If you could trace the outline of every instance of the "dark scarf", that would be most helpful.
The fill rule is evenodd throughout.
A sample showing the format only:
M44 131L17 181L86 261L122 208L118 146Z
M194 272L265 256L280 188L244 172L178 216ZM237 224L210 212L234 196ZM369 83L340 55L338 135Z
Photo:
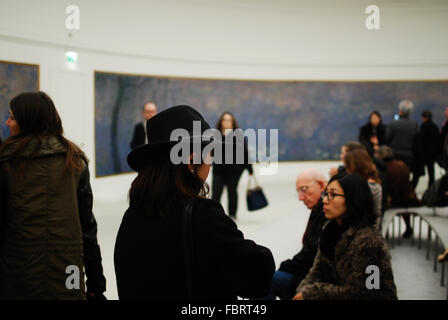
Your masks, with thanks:
M336 244L338 243L340 239L342 234L350 227L350 224L345 221L339 226L336 220L331 220L326 226L323 230L321 234L319 244L319 248L324 255L331 260L334 260L335 248Z

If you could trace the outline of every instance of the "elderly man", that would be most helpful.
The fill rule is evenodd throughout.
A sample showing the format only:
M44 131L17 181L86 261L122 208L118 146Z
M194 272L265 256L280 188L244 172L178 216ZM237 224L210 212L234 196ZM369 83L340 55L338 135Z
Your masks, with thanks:
M278 271L275 272L272 280L270 294L264 299L275 299L277 295L282 300L288 299L289 300L293 298L295 294L295 289L308 273L313 264L318 248L318 240L324 224L327 221L322 210L323 207L321 199L321 194L325 189L327 185L327 181L323 174L317 169L312 168L302 171L298 176L296 182L296 189L298 193L299 200L303 202L311 212L302 241L303 246L300 252L296 254L293 258L282 262Z
M149 101L144 104L142 114L144 119L143 121L136 124L134 128L134 131L132 140L130 144L131 149L134 149L139 146L148 143L147 139L146 130L146 122L156 114L157 114L157 108L154 102Z

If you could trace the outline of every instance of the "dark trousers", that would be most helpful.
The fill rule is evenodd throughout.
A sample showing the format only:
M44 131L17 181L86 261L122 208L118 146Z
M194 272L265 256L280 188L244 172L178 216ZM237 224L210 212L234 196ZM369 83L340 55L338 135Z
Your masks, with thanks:
M224 175L213 173L212 190L212 199L215 200L220 201L224 186L228 187L227 188L228 198L228 212L229 216L235 218L237 210L238 202L238 196L237 191L238 183L243 172L230 172Z
M433 184L435 179L434 168L435 161L425 161L425 166L426 166L429 178L428 184L428 188Z

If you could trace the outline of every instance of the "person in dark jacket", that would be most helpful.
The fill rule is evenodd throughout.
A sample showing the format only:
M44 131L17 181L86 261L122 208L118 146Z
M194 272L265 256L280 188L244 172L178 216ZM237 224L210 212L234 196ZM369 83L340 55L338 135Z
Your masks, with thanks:
M131 149L132 150L141 145L148 143L148 141L146 133L146 122L157 113L157 108L154 102L149 101L144 104L142 113L144 120L144 121L137 123L134 128L133 135L130 145Z
M10 103L10 116L6 122L10 130L10 137L6 139L0 148L0 175L4 185L2 189L0 203L8 203L1 212L1 216L0 281L0 299L85 299L87 294L87 299L105 299L104 294L106 282L103 273L100 248L97 241L97 226L92 210L92 193L90 185L87 159L84 154L75 144L63 137L63 130L60 118L50 97L42 92L27 92L14 97ZM87 277L87 291L85 287L84 270Z
M376 152L376 156L385 162L387 167L387 189L386 208L405 208L421 206L421 201L418 199L410 180L410 171L406 164L402 161L394 158L393 150L387 146L381 146ZM406 227L403 237L407 238L411 237L413 230L411 226L409 214L402 214Z
M239 297L254 298L268 294L271 279L275 269L272 253L266 248L244 238L233 220L227 216L219 202L206 198L208 187L205 182L209 173L212 150L205 151L212 140L203 139L210 126L197 111L188 106L175 106L159 113L147 122L149 143L134 150L128 156L127 161L131 168L138 172L129 192L129 208L125 213L118 232L115 245L114 259L119 299L154 299L158 300L175 299L235 299ZM173 150L183 143L188 147L187 157L178 163L173 157ZM171 134L175 129L184 129L188 136L182 138L181 142L170 140ZM193 121L200 121L202 131L195 135ZM195 162L195 152L189 152L198 148L202 157Z
M446 154L445 149L446 144L447 146L448 128L448 107L446 107L445 110L444 114L445 116L445 120L441 127L440 136L440 144L439 151L441 156L439 158L439 165L443 168L447 168L447 166L445 166L445 161L443 161L447 159L444 159Z
M373 157L374 151L379 146L384 144L385 140L386 128L383 124L381 115L378 111L374 111L370 114L368 123L361 127L359 133L359 142L365 146L370 156Z
M395 159L403 161L411 171L413 175L412 179L412 183L414 190L418 183L419 177L424 174L424 167L422 167L423 163L421 160L421 142L418 125L416 121L410 119L409 117L414 105L410 100L404 100L399 103L399 119L394 121L388 125L386 132L386 143L393 151Z
M421 142L423 161L427 169L428 174L429 178L428 185L428 189L434 182L434 165L439 155L440 149L440 132L438 127L432 120L432 113L429 111L424 111L422 114L422 123L420 128Z
M322 210L323 205L321 199L321 194L325 189L327 185L327 181L323 175L318 169L310 168L301 172L298 176L296 182L296 189L298 193L299 200L304 202L307 208L311 210L306 229L302 239L302 249L291 259L286 260L281 263L279 269L273 275L270 293L264 299L274 300L277 297L283 300L291 300L295 294L295 290L300 282L305 278L313 264L317 251L318 245L318 241L323 225L327 221Z
M373 226L375 222L375 216L373 212L373 199L367 182L357 174L340 174L333 177L323 195L323 200L325 217L330 220L325 226L321 233L318 252L311 270L298 287L294 300L397 300L397 293L387 243L379 231Z
M253 174L253 167L249 160L246 140L244 140L244 163L236 163L236 146L234 149L232 163L215 163L213 166L212 193L212 199L220 201L224 186L227 186L228 200L228 215L236 220L236 216L238 205L238 195L237 190L239 181L244 170L247 169L251 177ZM224 112L220 117L216 126L216 127L221 133L223 142L225 139L226 135L232 135L232 131L236 134L240 133L237 121L231 112ZM223 150L223 159L226 159L226 152L224 147Z

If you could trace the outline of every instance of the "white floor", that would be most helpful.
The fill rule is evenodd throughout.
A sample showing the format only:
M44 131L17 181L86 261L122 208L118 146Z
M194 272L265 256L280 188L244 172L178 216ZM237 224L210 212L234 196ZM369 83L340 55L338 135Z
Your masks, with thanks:
M295 180L298 173L305 168L315 167L327 174L330 168L339 164L338 162L290 162L280 164L277 174L270 176L257 176L269 201L269 207L252 213L246 210L245 193L248 175L244 174L239 185L239 203L237 224L246 237L269 248L272 252L277 266L284 260L291 257L301 249L301 239L308 219L309 211L297 198L295 188ZM118 299L113 260L113 252L115 240L123 213L127 208L127 191L130 185L122 182L115 188L111 182L111 187L107 189L108 182L103 183L96 181L94 185L94 195L99 194L94 203L94 211L98 224L98 237L102 252L104 273L107 280L107 290L105 294L108 299ZM391 250L394 273L400 299L446 299L446 287L440 287L440 273L432 273L432 259L429 263L425 259L424 250L420 251L403 241L402 246L398 246ZM422 177L416 191L421 196L427 184L426 177ZM222 199L223 208L227 211L227 195L224 191ZM132 175L121 180L133 181ZM440 177L439 171L435 176Z

